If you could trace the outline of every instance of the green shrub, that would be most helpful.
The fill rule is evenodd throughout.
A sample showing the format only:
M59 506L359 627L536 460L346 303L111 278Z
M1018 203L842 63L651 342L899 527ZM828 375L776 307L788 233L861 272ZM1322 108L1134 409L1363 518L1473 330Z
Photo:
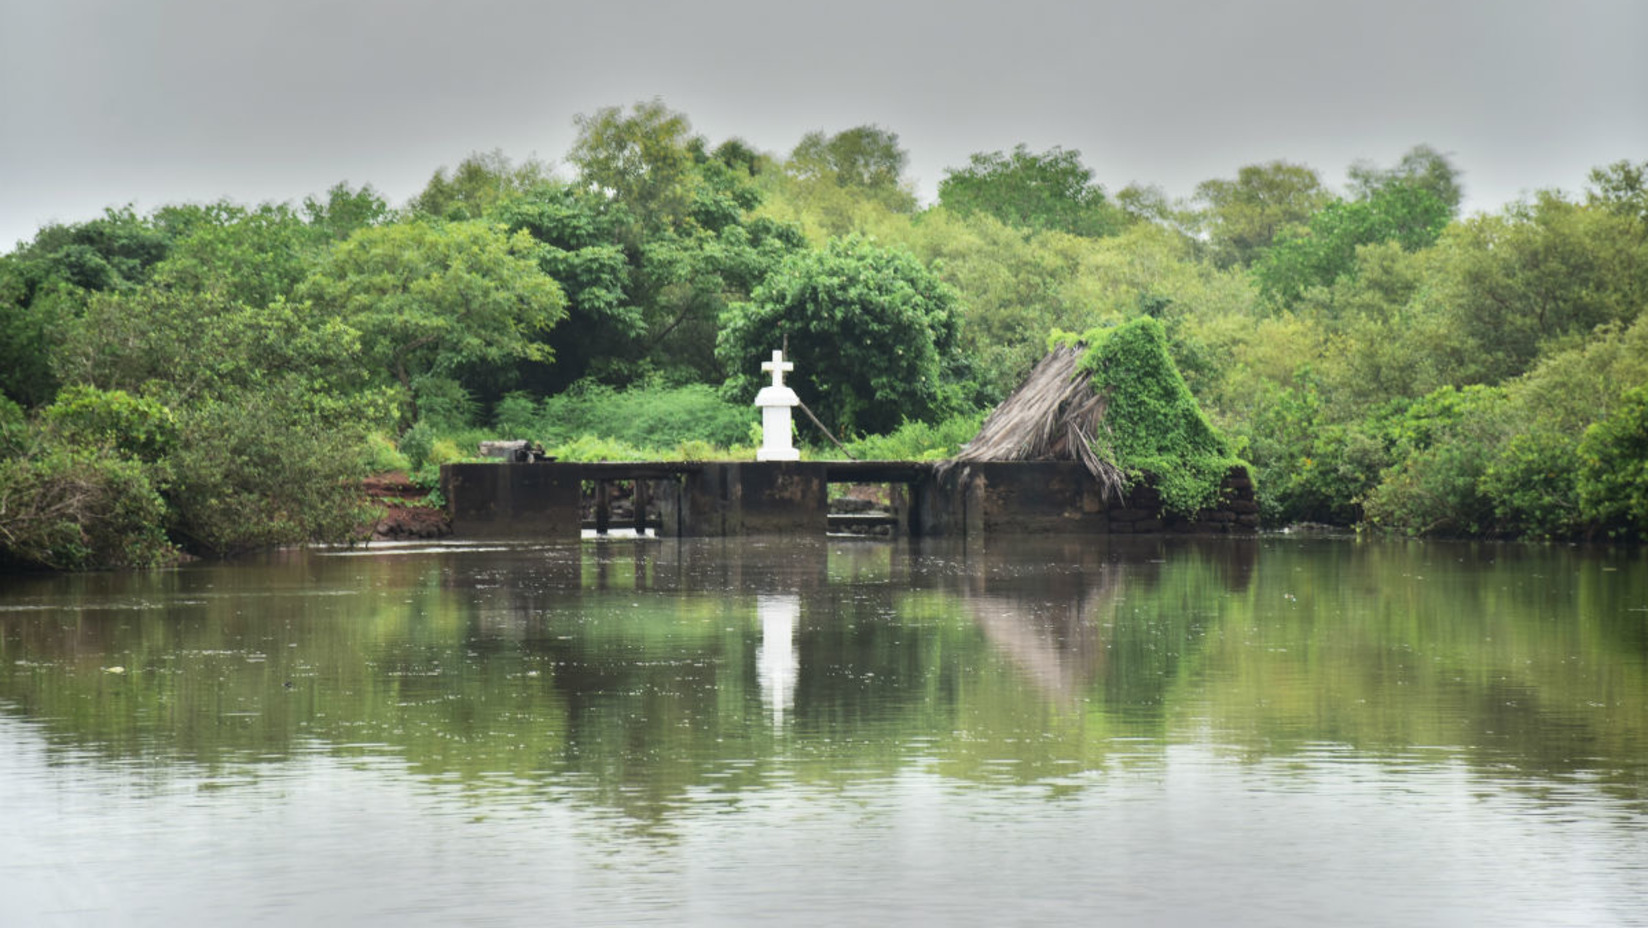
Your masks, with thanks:
M700 384L672 387L650 385L621 391L600 385L585 383L543 402L534 434L517 434L510 437L539 439L547 445L565 444L591 435L611 439L636 447L668 448L696 440L727 447L746 442L751 425L758 421L758 412L751 406L727 402L713 388ZM519 407L512 407L512 415L519 416Z
M1579 466L1578 490L1583 513L1612 534L1632 533L1639 537L1648 536L1648 386L1629 390L1610 415L1588 428L1578 448Z
M173 562L178 554L163 532L167 510L142 464L103 448L71 448L56 446L0 460L0 553L20 563L58 569L144 567Z
M541 433L541 425L538 404L529 396L523 393L513 392L504 396L497 405L494 418L497 432L501 437L510 440L509 436L522 436L537 435Z
M457 380L445 377L427 376L416 379L413 386L416 398L419 421L428 423L438 431L444 432L465 429L475 422L478 409L476 402Z
M1565 537L1578 533L1582 527L1577 474L1580 462L1577 443L1572 437L1556 431L1541 429L1514 435L1493 458L1479 479L1479 489L1492 503L1499 532L1526 536Z
M423 468L430 456L433 444L436 439L435 429L428 422L420 421L401 435L398 444L398 449L408 462L410 469L415 470Z
M409 458L398 449L394 441L382 433L373 433L367 437L363 464L368 473L383 473L399 471L410 471L412 466Z
M168 460L173 482L167 493L175 513L175 533L191 550L218 558L277 545L348 541L365 520L359 482L366 475L363 464L364 430L346 420L317 414L302 396L284 390L238 395L233 402L199 402L180 417L180 447Z
M172 411L153 399L134 397L123 390L102 390L89 386L76 384L62 388L53 403L43 411L43 419L66 440L74 444L105 446L144 461L155 461L171 450L177 442L177 423Z
M1387 421L1385 431L1397 463L1387 470L1365 501L1366 519L1374 525L1416 535L1470 535L1491 533L1497 524L1494 502L1483 490L1483 478L1504 433L1498 419L1504 414L1503 389L1476 385L1463 388L1443 387L1413 403L1406 411Z
M0 393L0 458L20 454L27 444L29 432L26 414L20 405Z
M581 462L616 461L633 461L654 459L656 455L621 440L606 438L594 435L585 435L550 448L547 452L559 460Z
M896 430L886 435L866 437L847 443L847 448L855 458L877 460L938 460L954 456L962 446L978 434L986 414L983 410L951 417L935 425L924 422L906 421Z

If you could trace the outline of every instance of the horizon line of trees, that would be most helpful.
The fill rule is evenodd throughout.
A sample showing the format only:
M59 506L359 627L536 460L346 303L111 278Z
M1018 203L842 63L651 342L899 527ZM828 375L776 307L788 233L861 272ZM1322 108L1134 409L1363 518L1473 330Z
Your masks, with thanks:
M1388 168L1358 161L1345 191L1332 191L1311 167L1282 161L1244 166L1175 203L1150 186L1107 191L1074 150L982 152L945 174L932 207L916 203L897 134L878 125L806 134L786 158L695 134L687 117L654 100L579 116L566 180L541 163L479 153L438 171L403 208L393 209L372 187L341 184L297 204L171 204L141 216L127 206L86 222L49 226L0 260L0 552L19 564L87 566L158 563L185 551L221 557L269 545L346 538L358 523L357 478L399 450L426 464L432 441L485 429L542 430L571 416L645 448L649 435L571 412L578 402L635 392L682 422L715 422L705 442L735 438L760 359L788 335L801 397L840 435L865 438L976 417L1020 383L1055 331L1085 331L1155 317L1193 394L1255 472L1266 521L1378 526L1416 534L1638 539L1648 532L1648 162L1599 166L1580 195L1547 190L1497 212L1460 217L1461 173L1443 154L1419 144Z

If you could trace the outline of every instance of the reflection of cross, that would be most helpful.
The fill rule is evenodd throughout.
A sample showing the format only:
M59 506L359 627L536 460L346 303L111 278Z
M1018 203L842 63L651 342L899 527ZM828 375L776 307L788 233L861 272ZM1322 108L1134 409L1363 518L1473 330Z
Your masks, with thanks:
M771 386L776 387L783 387L783 374L794 369L794 364L783 360L783 352L779 350L773 350L772 361L762 363L761 370L772 373L773 379Z

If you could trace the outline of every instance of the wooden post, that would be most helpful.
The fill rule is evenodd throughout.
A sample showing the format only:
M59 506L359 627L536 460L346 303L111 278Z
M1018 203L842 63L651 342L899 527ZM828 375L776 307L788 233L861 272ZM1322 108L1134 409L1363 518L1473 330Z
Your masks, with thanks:
M596 481L595 503L596 507L596 534L604 535L608 533L610 521L610 483L605 479Z

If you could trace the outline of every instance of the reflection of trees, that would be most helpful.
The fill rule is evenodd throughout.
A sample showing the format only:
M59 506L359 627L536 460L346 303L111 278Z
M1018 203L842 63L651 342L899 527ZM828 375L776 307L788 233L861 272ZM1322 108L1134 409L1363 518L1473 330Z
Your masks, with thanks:
M1648 652L1643 639L1648 573L1641 564L1562 549L1174 539L1022 540L1003 546L716 540L619 543L363 557L285 556L260 565L27 580L8 586L0 607L0 705L38 721L71 747L206 765L263 764L313 750L402 756L417 774L483 788L498 782L580 798L646 821L663 821L692 796L727 795L782 779L838 783L890 775L919 762L959 779L1032 781L1105 765L1116 734L1163 741L1211 738L1254 755L1288 754L1327 740L1374 754L1427 750L1518 775L1563 776L1591 770L1628 795L1643 795L1648 751ZM794 597L795 699L778 727L760 686L761 596Z

